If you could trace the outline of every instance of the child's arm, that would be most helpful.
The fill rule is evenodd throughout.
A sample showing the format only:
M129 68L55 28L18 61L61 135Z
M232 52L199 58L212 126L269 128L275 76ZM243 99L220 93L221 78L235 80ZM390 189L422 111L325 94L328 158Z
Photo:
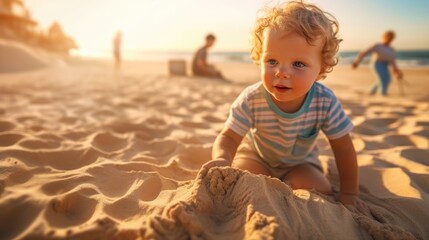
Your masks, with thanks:
M221 132L217 137L213 145L212 154L212 160L204 164L202 167L208 169L215 166L231 166L234 157L238 147L241 142L243 137L236 133L232 130L225 126Z
M398 67L396 63L396 60L392 60L394 61L391 64L391 65L395 74L398 79L402 79L403 75L401 70Z
M340 181L340 192L336 198L345 205L351 205L355 206L361 203L358 197L359 193L358 184L358 170L356 153L351 139L348 134L340 138L329 141L332 148L334 154L337 167L339 173Z
M375 46L371 46L371 47L365 50L360 52L352 64L353 69L354 68L357 68L364 57L370 53L371 52L372 52Z

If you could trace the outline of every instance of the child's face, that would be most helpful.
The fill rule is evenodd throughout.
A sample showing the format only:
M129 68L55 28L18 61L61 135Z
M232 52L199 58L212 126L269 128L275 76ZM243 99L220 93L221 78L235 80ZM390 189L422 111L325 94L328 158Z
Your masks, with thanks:
M281 31L273 29L267 29L264 33L261 60L260 58L261 76L263 80L263 84L266 89L271 95L273 100L280 109L287 112L295 112L300 108L305 99L307 93L318 78L322 68L321 56L323 40L319 39L310 45L307 43L306 39L293 32L285 34Z

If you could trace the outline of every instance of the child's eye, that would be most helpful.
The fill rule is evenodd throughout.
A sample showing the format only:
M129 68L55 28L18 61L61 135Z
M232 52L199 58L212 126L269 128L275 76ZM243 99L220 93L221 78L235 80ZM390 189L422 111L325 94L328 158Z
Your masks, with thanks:
M297 61L298 62L294 62L293 65L295 67L301 68L305 67L305 64L301 62Z
M273 59L269 59L268 61L267 59L267 63L270 65L275 65L279 62L278 61Z

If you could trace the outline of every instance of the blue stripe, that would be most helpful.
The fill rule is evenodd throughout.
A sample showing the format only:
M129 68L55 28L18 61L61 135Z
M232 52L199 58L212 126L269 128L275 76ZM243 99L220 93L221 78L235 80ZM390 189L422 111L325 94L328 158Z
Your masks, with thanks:
M250 127L248 128L252 127L249 125L251 125L249 121L245 118L240 115L236 112L232 112L232 116L234 120L235 119L242 123L244 125Z
M345 119L348 119L342 122L335 128L334 128L329 131L325 132L326 135L331 136L335 135L340 132L347 128L347 127L352 124L351 123L349 119L347 118Z

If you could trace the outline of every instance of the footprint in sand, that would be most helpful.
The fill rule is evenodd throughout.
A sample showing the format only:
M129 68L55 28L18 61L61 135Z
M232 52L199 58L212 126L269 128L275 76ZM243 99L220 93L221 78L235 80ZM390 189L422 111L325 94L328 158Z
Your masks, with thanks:
M86 189L82 188L77 191L72 193L67 194L58 198L53 198L50 203L47 207L45 214L45 218L50 226L54 227L63 228L68 228L72 226L77 226L82 224L88 221L93 215L99 201L90 197L94 195L98 193L93 189Z

